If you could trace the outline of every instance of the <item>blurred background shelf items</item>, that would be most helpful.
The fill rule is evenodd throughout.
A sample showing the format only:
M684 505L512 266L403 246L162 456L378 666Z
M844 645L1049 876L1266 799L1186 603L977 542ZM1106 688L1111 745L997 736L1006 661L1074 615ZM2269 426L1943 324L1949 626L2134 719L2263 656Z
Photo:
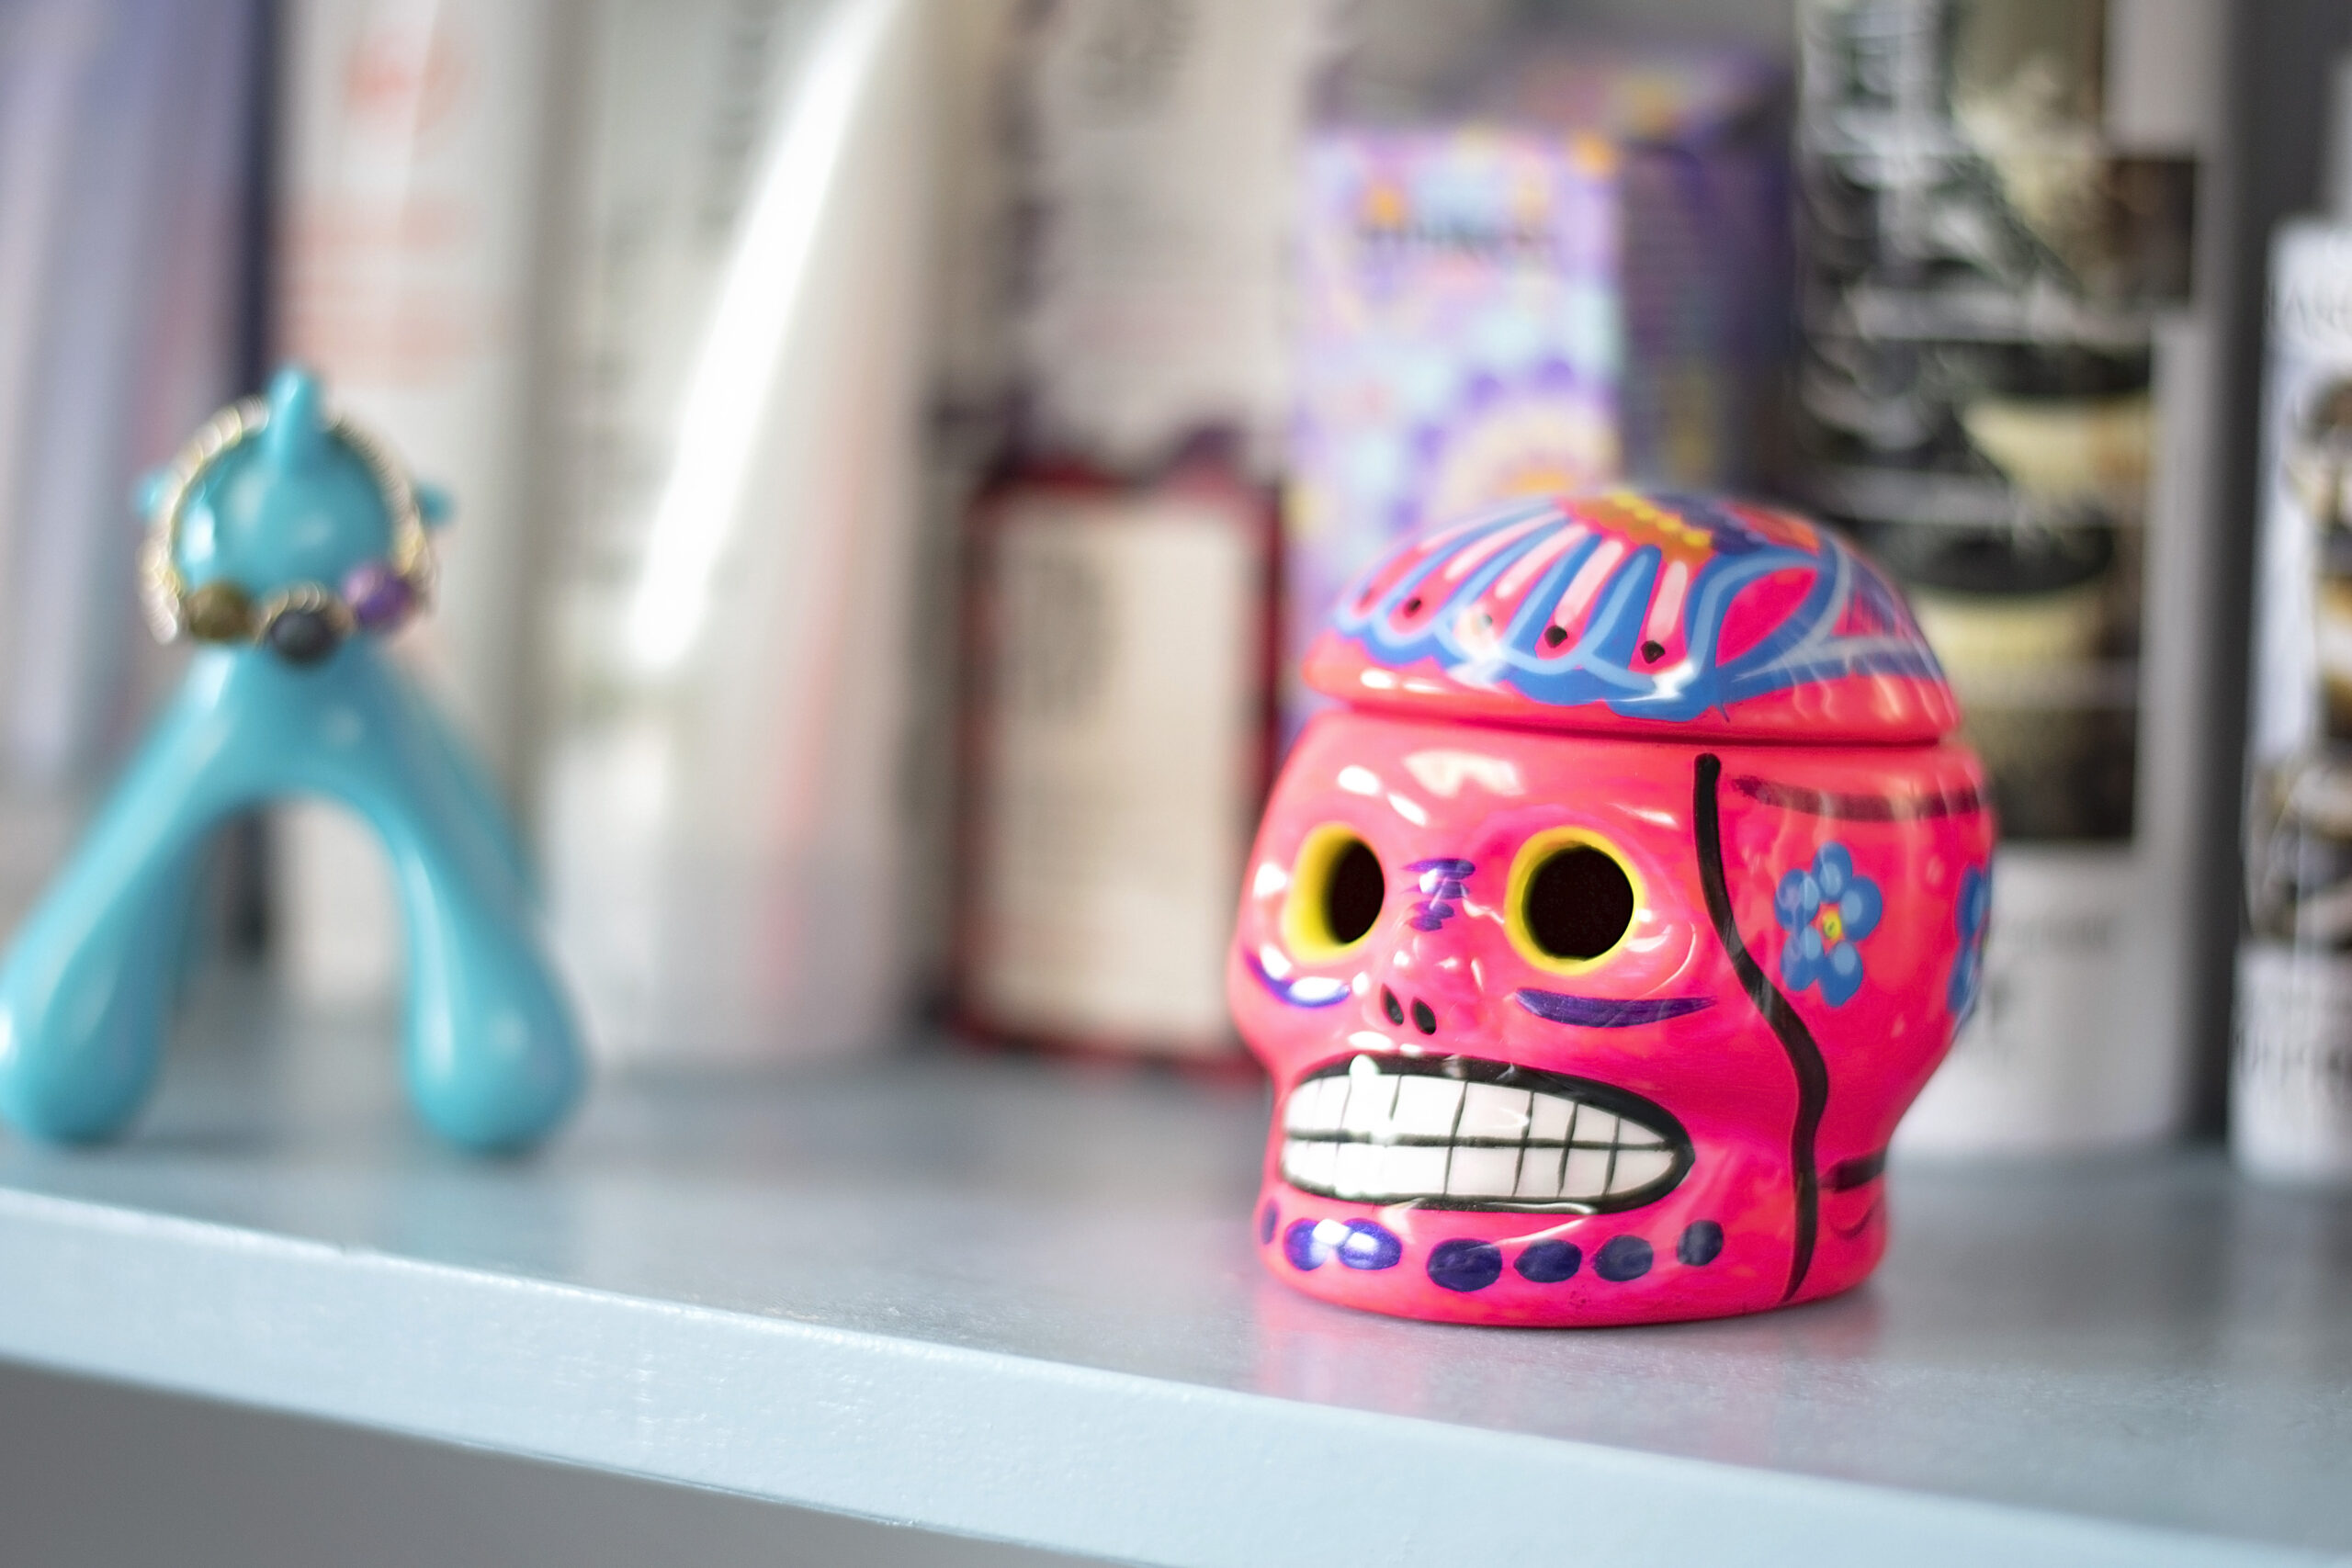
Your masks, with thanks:
M556 442L565 523L546 558L545 730L537 795L553 919L596 1042L613 1059L741 1064L874 1048L888 1039L910 1001L910 840L906 745L916 648L947 629L915 622L924 222L922 37L912 0L838 0L810 6L616 4L594 9L581 141L581 212L571 250L583 276L571 311Z
M0 10L0 913L13 929L151 708L174 685L178 660L142 637L132 580L139 529L129 501L132 484L221 402L258 386L266 299L265 153L272 13L260 0L18 0ZM207 932L253 941L262 910L253 832L242 830L227 847Z
M1007 16L996 121L1013 228L1001 253L1003 374L980 488L961 529L966 630L954 979L956 1016L976 1032L1057 1046L1238 1060L1223 998L1226 942L1269 765L1275 484L1286 390L1283 261L1293 165L1330 9L1319 0L1064 0Z
M1296 666L1342 589L1407 532L1503 498L1582 490L1632 477L1670 488L1733 491L1756 485L1765 418L1784 348L1786 206L1782 74L1772 58L1736 46L1669 48L1528 20L1504 31L1448 107L1399 118L1350 110L1374 94L1350 78L1369 63L1342 64L1333 110L1306 152L1296 236L1296 382L1285 513L1285 730L1324 706L1299 685Z
M753 1064L877 1046L910 1011L943 1008L977 1034L1237 1061L1219 973L1249 825L1279 749L1310 713L1295 658L1332 593L1399 531L1501 495L1627 480L1794 495L1856 530L1897 568L1960 683L2007 818L1985 1007L1906 1134L1918 1149L2083 1148L2172 1136L2214 1069L2196 1046L2219 989L2198 813L2213 795L2222 555L2217 321L2227 276L2227 204L2199 181L2223 148L2223 9L2207 0L1828 0L1799 6L1058 0L1044 5L722 0L564 9L505 0L288 0L200 30L244 75L220 76L222 256L171 276L222 343L314 358L465 510L446 566L447 625L404 646L487 749L542 856L542 890L600 1053L614 1062ZM392 991L401 964L379 852L348 818L295 802L230 864L270 883L277 965L304 994L360 1009ZM0 626L87 656L17 660L18 778L97 777L140 695L111 610L128 550L66 542L86 582L32 596L43 615L85 601L107 637ZM21 56L79 35L106 6L24 0ZM60 180L37 93L19 103L26 167ZM131 321L70 268L77 320ZM117 443L149 415L78 416ZM0 372L30 387L45 363L28 347Z
M2241 1168L2260 1176L2341 1183L2352 1179L2352 908L2346 881L2352 866L2352 55L2335 65L2322 214L2282 225L2271 254L2268 361L2263 399L2261 525L2254 682L2247 738L2246 937L2239 952L2239 1025L2231 1081L2230 1134Z
M1223 996L1228 929L1268 761L1274 519L1271 495L1237 469L1229 447L1205 443L1155 479L1123 484L1083 471L1059 476L1035 468L996 484L978 501L967 537L970 665L965 745L966 886L957 933L958 1020L974 1031L1053 1045L1233 1060L1237 1047Z
M1990 769L2001 825L1983 1003L1897 1137L1905 1151L2082 1150L2159 1140L2179 1132L2188 1111L2196 1039L2193 887L2206 773L2223 754L2206 740L2214 608L2208 597L2222 500L2212 466L2217 390L2214 201L2199 182L2221 149L2224 7L2188 0L1946 0L1930 5L1808 0L1797 13L1802 85L1795 137L1800 245L1794 487L1826 516L1849 527L1903 582L1964 705L1966 734Z
M277 138L274 343L277 355L320 369L338 400L458 502L435 614L403 647L513 798L532 767L526 666L548 481L536 422L555 389L545 292L537 287L564 250L550 205L560 149L555 116L569 70L551 5L440 3L436 0L322 0L286 7L276 109ZM365 1003L390 993L401 964L400 926L373 835L347 812L298 802L276 813L275 899L280 964L293 985L316 998Z
M2326 1324L2345 1198L2263 1186L2352 1182L2352 493L2351 112L2327 122L2330 62L2352 42L2342 0L0 0L0 926L17 921L179 665L139 629L130 486L209 411L298 356L457 501L438 616L397 646L495 761L604 1076L586 1131L539 1167L455 1171L352 1118L405 971L381 851L355 821L297 801L221 836L189 978L193 995L246 998L267 1048L211 1019L130 1146L81 1156L0 1149L0 1240L119 1281L203 1225L209 1283L284 1335L375 1289L315 1242L470 1275L442 1304L566 1289L714 1311L738 1350L796 1314L889 1358L958 1355L988 1336L943 1300L997 1291L1072 1330L988 1343L1069 1380L1134 1372L1145 1404L1215 1387L1281 1427L1501 1448L1556 1482L1562 1436L1638 1469L1661 1451L1844 1483L1968 1496L2096 1529L2207 1531L2251 1561L2352 1546L2352 1521L2308 1475L2340 1461L2352 1363ZM1238 880L1268 778L1312 709L1294 660L1348 577L1408 526L1504 495L1618 482L1735 490L1826 516L1893 569L1953 679L2004 817L1984 1006L1898 1138L1893 1180L1918 1252L1868 1295L1772 1324L1560 1342L1426 1336L1238 1296L1258 1087L1222 998ZM1983 1482L1931 1484L1803 1416L1824 1359L1887 1384L1951 1366L2041 1410L2050 1389L2196 1438L2163 1451L2095 1443ZM677 1458L496 1434L435 1403L335 1402L203 1363L206 1298L173 1303L187 1340L75 1340L72 1280L0 1295L0 1357L702 1483L735 1484ZM1476 1404L1638 1365L1661 1389L1754 1376L1783 1393L1713 1425L1498 1431ZM749 1488L1076 1551L1234 1561L1147 1486L1090 1535L920 1501L907 1490ZM1097 1111L1182 1179L1139 1186L1101 1161L1073 1232L1055 1144ZM669 1252L675 1272L632 1273L657 1235L735 1225L775 1258ZM1889 1440L2033 1454L2037 1430L1904 1427L1888 1394ZM583 1359L587 1408L662 1353L616 1340ZM1980 1335L1925 1304L1967 1280L2008 1315ZM1213 1368L1152 1348L1228 1332L1260 1359ZM293 1133L306 1106L356 1138L348 1166ZM1249 1538L1336 1551L1326 1509ZM1199 1292L1209 1305L1120 1328L1116 1304ZM832 1156L904 1201L887 1214L842 1197ZM1182 1066L1090 1075L1019 1051ZM950 1284L890 1273L939 1249Z
M899 923L900 725L906 701L922 240L915 19L902 4L548 6L347 0L289 8L280 335L291 354L320 363L466 508L466 540L447 563L447 633L410 646L479 735L542 846L548 909L599 1049L612 1058L747 1060L875 1043L903 1010L909 984ZM359 1004L390 992L399 944L374 846L348 818L300 806L281 821L278 876L283 957L302 989Z

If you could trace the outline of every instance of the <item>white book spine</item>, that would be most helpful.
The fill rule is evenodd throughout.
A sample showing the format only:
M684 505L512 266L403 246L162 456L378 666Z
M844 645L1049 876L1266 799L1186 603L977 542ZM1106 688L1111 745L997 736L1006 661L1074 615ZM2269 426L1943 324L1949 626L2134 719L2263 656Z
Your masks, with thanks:
M562 663L542 816L552 914L597 1047L616 1059L738 1063L841 1053L886 1043L904 1006L910 939L899 910L909 831L903 773L914 559L923 299L923 55L916 0L840 0L792 12L706 4L658 6L607 0L592 103L595 155L583 337L598 374L582 381L570 468L594 475L567 529L559 622Z
M2346 873L2352 852L2352 570L2346 546L2352 534L2352 224L2343 215L2289 223L2278 236L2272 257L2252 700L2248 739L2247 931L2239 953L2230 1121L2232 1150L2241 1168L2264 1178L2302 1181L2352 1182L2352 902ZM2352 119L2352 93L2338 107Z
M338 403L369 423L424 478L447 488L456 499L455 525L441 537L437 602L402 647L511 792L530 767L525 690L534 556L530 406L537 364L535 286L550 262L543 243L553 155L550 134L562 59L560 8L549 0L300 0L288 10L282 105L281 352L322 369ZM284 967L299 992L322 999L361 1001L388 994L400 962L400 933L380 852L365 826L328 807L295 803L279 813L275 932Z
M2106 8L2101 156L2198 162L2191 296L2156 311L2151 323L2148 435L2130 833L2103 840L2049 838L2007 843L1996 854L1984 999L1897 1134L1897 1153L1989 1155L2069 1153L2145 1145L2177 1134L2188 1114L2197 1038L2199 897L2227 897L2199 888L2199 856L2213 827L2196 814L2215 761L2204 722L2211 708L2210 582L2224 510L2216 485L2216 322L2228 235L2217 220L2225 8L2215 0L2110 0Z

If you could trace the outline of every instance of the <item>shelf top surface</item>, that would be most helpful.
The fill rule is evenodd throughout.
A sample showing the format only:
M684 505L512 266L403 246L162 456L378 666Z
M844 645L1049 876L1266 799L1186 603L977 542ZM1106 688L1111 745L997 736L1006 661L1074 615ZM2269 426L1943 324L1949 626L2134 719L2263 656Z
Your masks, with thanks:
M1394 1322L1308 1302L1262 1272L1249 1231L1266 1100L1256 1085L929 1050L761 1079L606 1081L576 1127L538 1156L485 1163L436 1147L401 1110L389 1024L289 1019L244 992L209 997L149 1115L124 1143L73 1152L0 1143L0 1202L96 1205L89 1213L161 1216L591 1294L1104 1373L1383 1418L1411 1417L1506 1439L1549 1439L2279 1546L2352 1551L2352 1201L2248 1187L2210 1151L1999 1170L1900 1166L1891 1179L1894 1247L1875 1279L1846 1298L1744 1320L1608 1331L1495 1330ZM0 1312L0 1354L52 1359L51 1332L24 1308ZM79 1350L89 1371L117 1370L102 1350Z

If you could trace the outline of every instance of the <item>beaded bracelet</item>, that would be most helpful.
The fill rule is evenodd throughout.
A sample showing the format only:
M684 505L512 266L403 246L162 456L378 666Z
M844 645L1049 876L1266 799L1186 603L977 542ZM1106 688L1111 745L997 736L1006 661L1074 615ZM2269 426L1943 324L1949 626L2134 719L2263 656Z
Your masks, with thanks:
M256 604L242 586L221 578L190 589L177 561L182 514L198 483L221 458L266 429L271 415L265 400L245 398L220 411L183 446L164 470L141 560L142 601L152 632L164 644L188 636L204 642L247 642L270 649L297 665L322 660L355 631L390 632L424 605L431 592L434 563L424 513L415 484L379 441L345 416L328 420L325 431L360 460L377 484L393 521L391 554L361 561L346 572L339 588L311 581L283 587Z

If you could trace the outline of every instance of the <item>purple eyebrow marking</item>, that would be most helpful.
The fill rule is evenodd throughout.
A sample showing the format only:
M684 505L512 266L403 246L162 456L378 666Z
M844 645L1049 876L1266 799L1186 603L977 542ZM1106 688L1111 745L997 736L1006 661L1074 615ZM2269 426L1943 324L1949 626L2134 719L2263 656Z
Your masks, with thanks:
M1475 863L1464 858L1433 858L1409 863L1404 869L1419 874L1419 890L1425 896L1417 902L1408 924L1423 932L1438 931L1457 910L1458 901L1464 897L1467 878L1475 872Z
M1577 1026L1601 1028L1633 1027L1682 1017L1713 1007L1713 998L1700 996L1633 998L1600 998L1526 987L1514 991L1513 998L1529 1011L1550 1021Z

